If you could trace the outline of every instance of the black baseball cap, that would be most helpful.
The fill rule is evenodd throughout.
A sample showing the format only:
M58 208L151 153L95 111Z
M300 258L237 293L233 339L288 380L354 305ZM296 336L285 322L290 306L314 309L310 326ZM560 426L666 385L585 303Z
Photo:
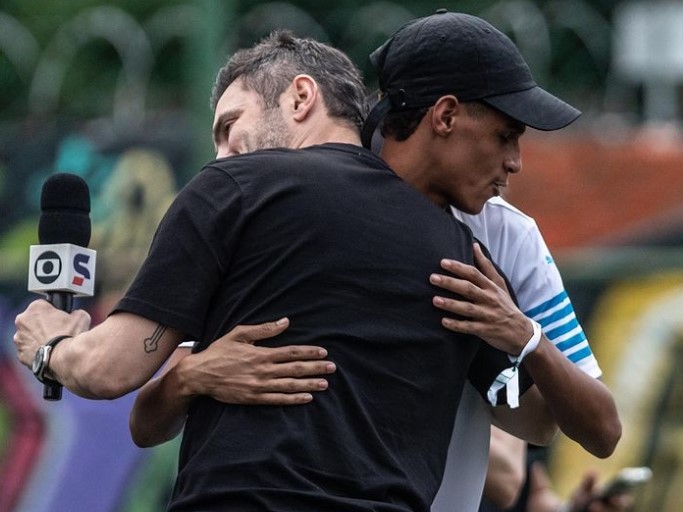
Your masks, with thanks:
M363 145L369 147L372 135L382 118L391 110L403 110L432 106L442 95L453 94L461 101L482 101L531 128L547 131L563 128L578 118L581 112L538 86L520 52L511 39L483 19L470 15L439 9L433 15L413 20L403 26L385 43L370 54L370 60L377 73L383 98L371 110L362 132Z

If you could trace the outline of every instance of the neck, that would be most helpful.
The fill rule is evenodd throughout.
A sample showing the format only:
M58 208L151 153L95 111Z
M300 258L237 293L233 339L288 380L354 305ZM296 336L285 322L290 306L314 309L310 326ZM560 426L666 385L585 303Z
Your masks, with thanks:
M420 143L419 136L415 134L404 141L399 142L393 139L385 139L380 155L383 159L394 171L401 178L426 196L439 207L445 208L449 206L448 200L437 190L433 183L432 173L436 167L431 160L430 153L424 149L428 146Z
M343 143L361 146L359 131L355 128L339 120L330 119L316 126L312 125L303 129L299 130L294 134L291 147L298 148L302 148L327 143Z

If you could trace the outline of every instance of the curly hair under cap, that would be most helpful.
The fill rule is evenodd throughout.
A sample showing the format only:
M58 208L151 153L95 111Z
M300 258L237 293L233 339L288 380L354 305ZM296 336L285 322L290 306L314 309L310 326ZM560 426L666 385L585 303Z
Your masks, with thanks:
M344 53L326 44L307 38L298 38L289 31L276 30L253 47L237 51L219 71L216 78L211 97L211 107L214 111L219 99L232 82L239 79L246 88L255 92L261 97L265 108L276 108L279 104L279 99L296 75L303 74L311 76L317 83L322 93L322 99L331 117L347 120L356 128L361 129L368 110L365 87L360 72Z

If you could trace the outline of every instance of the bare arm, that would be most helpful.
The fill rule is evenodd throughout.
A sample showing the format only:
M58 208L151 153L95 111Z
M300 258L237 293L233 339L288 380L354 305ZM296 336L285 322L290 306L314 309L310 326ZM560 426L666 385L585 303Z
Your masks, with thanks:
M491 427L489 462L483 494L486 499L502 509L509 508L515 503L519 496L526 477L526 443L520 439L504 432L496 427Z
M547 446L554 440L559 430L558 426L545 400L536 385L532 385L520 398L519 407L514 409L507 406L491 407L493 425L518 438L538 446Z
M177 365L186 357L190 356L191 352L190 348L179 348L174 351L160 375L149 381L140 389L129 417L129 426L132 439L138 447L150 447L171 440L181 432L185 422L187 411L191 402L192 396L181 392L182 387L177 376Z
M552 416L563 432L593 454L604 458L612 453L621 435L621 427L615 403L608 389L599 381L587 375L573 364L543 335L538 348L524 359L524 364L543 397ZM439 296L434 298L434 305L447 312L457 315L459 319L447 317L442 320L444 326L450 330L477 335L491 345L513 356L519 355L532 333L531 321L518 309L510 297L502 279L491 263L483 254L479 246L475 244L475 262L478 268L451 260L442 260L442 267L456 277L433 275L430 280L433 284L462 296L463 301Z
M140 391L130 415L130 428L133 439L138 446L145 447L152 446L171 439L181 431L189 405L195 396L207 395L221 402L239 404L293 405L307 403L313 400L312 392L327 390L327 380L319 376L335 372L335 365L325 359L327 351L321 347L311 346L287 346L274 348L253 346L253 342L277 336L290 326L287 318L278 321L248 326L239 326L213 343L204 351L189 355L189 349L176 350L163 374L149 382Z
M19 359L23 364L30 367L37 349L48 340L57 335L72 334L74 338L68 338L58 344L53 350L49 365L49 375L74 393L86 398L114 399L136 389L146 382L170 355L183 335L179 332L142 317L127 313L114 314L91 330L86 330L91 320L85 311L79 310L69 314L55 308L44 300L35 300L15 321L16 332L14 338Z

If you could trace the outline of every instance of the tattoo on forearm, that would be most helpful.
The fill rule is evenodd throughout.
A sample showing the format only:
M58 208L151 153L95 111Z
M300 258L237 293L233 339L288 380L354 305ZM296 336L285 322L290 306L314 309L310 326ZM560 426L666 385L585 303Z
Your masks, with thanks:
M165 331L167 327L163 325L158 324L153 334L149 337L144 340L144 346L145 352L150 353L156 351L158 348L158 343Z

